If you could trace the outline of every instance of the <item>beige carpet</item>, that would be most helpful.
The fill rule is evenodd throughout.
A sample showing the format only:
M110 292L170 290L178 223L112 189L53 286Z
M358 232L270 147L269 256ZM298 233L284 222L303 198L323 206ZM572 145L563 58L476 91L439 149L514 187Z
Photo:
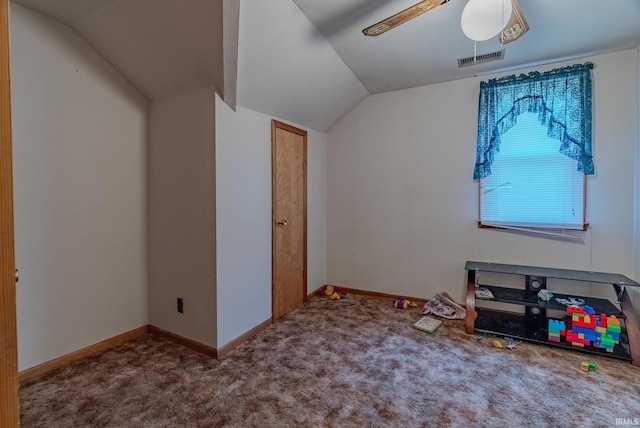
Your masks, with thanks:
M433 426L476 427L533 426L572 427L615 426L617 418L640 418L640 370L627 363L533 344L523 344L514 351L493 348L489 336L479 342L463 332L461 321L447 321L433 336L413 329L410 324L420 317L418 310L395 310L389 301L351 295L344 301L334 301L317 296L218 362L165 340L150 335L73 364L21 387L22 427L321 427L406 427ZM596 372L581 372L580 362L587 359L597 364Z

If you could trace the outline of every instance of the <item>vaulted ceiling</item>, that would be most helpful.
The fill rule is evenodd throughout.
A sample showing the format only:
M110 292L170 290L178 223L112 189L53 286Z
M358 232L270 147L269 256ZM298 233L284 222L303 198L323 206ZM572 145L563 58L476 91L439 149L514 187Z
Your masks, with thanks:
M378 37L364 37L362 29L414 4L416 0L11 0L72 27L146 97L153 100L201 87L214 86L227 103L235 108L237 83L237 103L242 106L319 131L327 131L370 94L414 87L539 64L636 47L640 44L640 0L518 0L531 29L522 38L504 46L505 60L459 69L455 59L474 55L474 43L465 37L460 26L460 17L467 0L452 0ZM476 45L478 55L502 48L496 38Z
M293 0L372 94L442 82L473 76L474 67L458 68L457 59L474 55L474 42L466 37L461 28L460 19L467 0L453 0L433 9L398 27L375 37L365 37L361 30L417 3L419 0ZM635 47L640 44L640 0L519 0L519 5L531 29L519 39L505 46L505 58L501 61L478 65L476 72L482 74ZM477 44L477 53L481 54L501 49L498 37Z
M331 46L291 0L242 0L240 6L239 50L238 67L238 104L242 106L321 131L327 131L370 94Z
M14 2L72 27L146 97L152 100L207 86L215 86L222 94L224 87L224 65L222 60L223 32L223 17L222 0L190 0L186 1L166 0L12 0Z

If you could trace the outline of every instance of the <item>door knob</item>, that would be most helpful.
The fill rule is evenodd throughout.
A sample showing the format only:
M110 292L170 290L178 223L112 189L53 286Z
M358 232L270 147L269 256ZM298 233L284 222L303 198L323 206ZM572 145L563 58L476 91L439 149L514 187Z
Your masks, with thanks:
M17 269L15 269L15 282L18 283L19 281L19 270Z
M287 224L287 220L281 220L277 222L277 225L280 226L286 226Z

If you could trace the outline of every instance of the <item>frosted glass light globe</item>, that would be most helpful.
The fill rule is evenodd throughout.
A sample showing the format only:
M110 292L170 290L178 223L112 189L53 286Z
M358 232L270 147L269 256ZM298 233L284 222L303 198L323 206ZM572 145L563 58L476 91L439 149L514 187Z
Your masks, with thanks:
M469 38L476 41L485 41L497 35L507 25L512 13L512 5L511 0L469 0L463 11L461 18L461 24L464 34Z

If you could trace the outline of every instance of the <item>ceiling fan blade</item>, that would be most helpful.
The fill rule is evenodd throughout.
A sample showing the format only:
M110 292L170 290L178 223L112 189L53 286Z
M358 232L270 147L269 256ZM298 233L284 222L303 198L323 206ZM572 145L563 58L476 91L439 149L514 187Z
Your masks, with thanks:
M526 33L529 29L529 26L520 8L517 0L511 0L512 2L513 9L511 17L504 29L498 34L498 38L501 44L507 44L516 40Z
M367 36L377 36L410 20L434 8L450 1L451 0L424 0L400 12L385 19L362 30L363 34Z

